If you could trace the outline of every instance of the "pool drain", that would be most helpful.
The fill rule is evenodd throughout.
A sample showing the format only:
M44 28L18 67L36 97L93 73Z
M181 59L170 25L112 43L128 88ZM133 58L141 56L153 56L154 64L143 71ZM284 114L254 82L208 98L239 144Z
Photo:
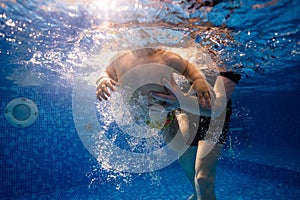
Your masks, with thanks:
M31 100L27 98L23 97L19 97L21 98L16 98L12 100L6 105L5 110L5 117L8 122L12 125L18 128L24 128L31 125L33 123L34 123L38 116L38 108L36 104Z

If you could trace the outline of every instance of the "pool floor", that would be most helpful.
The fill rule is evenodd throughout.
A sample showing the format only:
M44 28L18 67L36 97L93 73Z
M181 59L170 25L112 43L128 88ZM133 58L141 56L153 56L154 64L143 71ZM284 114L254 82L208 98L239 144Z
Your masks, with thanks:
M217 199L222 200L272 200L277 199L294 200L298 200L300 196L300 173L292 170L269 166L260 163L256 163L242 160L226 158L226 155L220 161L217 173L216 188ZM132 200L185 200L192 192L191 187L177 161L170 166L154 173L156 180L151 180L148 175L135 176L129 183L123 183L118 190L115 183L111 182L100 184L94 184L90 186L83 186L52 192L27 196L22 196L14 199L22 200L25 199L50 199L71 200L75 199L82 200Z
M116 191L115 185L109 183L104 186L94 186L91 188L84 186L78 187L56 192L19 197L18 200L25 199L45 199L78 200L97 200L95 199L104 200L150 200L185 200L192 192L187 181L179 169L176 169L177 174L171 174L178 178L173 180L162 181L161 185L152 185L144 180L138 180ZM288 184L270 180L263 178L254 177L244 173L231 171L226 169L219 168L216 186L216 190L217 198L221 200L248 200L252 199L267 200L282 199L297 200L300 196L300 190L299 186L288 185Z

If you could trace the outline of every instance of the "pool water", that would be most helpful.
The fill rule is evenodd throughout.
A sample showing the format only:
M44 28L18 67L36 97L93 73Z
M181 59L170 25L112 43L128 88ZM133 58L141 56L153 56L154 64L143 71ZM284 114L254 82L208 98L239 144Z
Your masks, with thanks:
M179 165L175 164L157 173L161 180L155 182L149 183L149 177L145 177L144 175L134 178L134 181L129 184L122 185L120 189L116 189L118 185L110 183L103 185L97 185L92 187L82 186L75 187L53 192L47 192L40 194L36 194L28 196L23 196L16 199L100 199L168 199L172 200L181 199L187 199L192 192L187 180ZM288 182L282 182L282 177L279 179L272 179L271 176L262 175L262 173L250 172L249 165L257 170L271 170L267 173L274 173L281 172L275 170L247 163L244 164L245 167L240 167L230 161L231 163L221 162L222 167L218 168L217 183L218 188L216 194L218 199L230 200L247 199L296 199L299 195L299 183L297 183L299 176ZM170 178L170 172L172 175ZM292 173L289 174L291 177Z
M132 173L108 169L104 162L99 162L89 147L96 139L90 135L100 127L106 130L111 139L116 129L110 129L109 117L99 112L95 122L91 112L99 111L99 105L94 96L94 79L105 66L111 51L155 45L173 47L185 47L192 43L197 43L214 53L223 61L217 63L242 74L242 78L233 96L233 112L226 144L218 165L216 184L217 198L226 200L263 199L267 200L280 199L299 199L300 195L299 101L300 97L299 83L300 69L299 4L294 0L271 1L250 0L222 1L213 7L199 6L194 1L122 0L115 1L97 0L78 1L32 0L5 0L0 2L0 91L1 103L0 126L1 130L0 141L0 199L170 199L187 199L193 191L177 161L156 171L144 173ZM4 114L6 105L12 100L19 97L24 97L32 100L38 106L38 117L32 125L22 128L12 126L6 119Z

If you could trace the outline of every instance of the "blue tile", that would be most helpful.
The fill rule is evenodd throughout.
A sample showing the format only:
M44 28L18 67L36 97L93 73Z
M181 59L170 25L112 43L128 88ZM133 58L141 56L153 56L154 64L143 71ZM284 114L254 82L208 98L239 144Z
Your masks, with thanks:
M30 98L38 105L40 111L37 121L29 127L22 129L15 128L6 122L3 115L0 115L1 130L3 133L0 137L0 150L1 154L0 165L1 174L0 193L0 198L29 199L104 199L167 199L186 199L192 192L191 187L178 163L174 164L153 174L132 175L126 178L119 177L115 180L106 181L109 173L97 166L97 162L83 146L75 128L72 115L72 108L71 89L50 88L46 89L34 87L20 89L16 88L1 88L1 110L13 98L23 96ZM223 158L220 162L217 175L216 190L219 199L270 199L279 199L284 196L288 199L296 199L300 194L299 173L279 168ZM237 151L244 146L236 146ZM90 185L92 179L97 180Z

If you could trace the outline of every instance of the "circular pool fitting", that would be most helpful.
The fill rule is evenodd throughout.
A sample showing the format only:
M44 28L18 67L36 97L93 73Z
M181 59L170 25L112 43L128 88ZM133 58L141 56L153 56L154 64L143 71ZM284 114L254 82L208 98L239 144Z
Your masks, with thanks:
M36 104L31 100L27 98L23 97L19 97L21 98L16 98L12 100L6 105L5 110L5 117L10 124L16 127L20 128L24 128L31 125L33 123L34 123L38 116L38 108Z

